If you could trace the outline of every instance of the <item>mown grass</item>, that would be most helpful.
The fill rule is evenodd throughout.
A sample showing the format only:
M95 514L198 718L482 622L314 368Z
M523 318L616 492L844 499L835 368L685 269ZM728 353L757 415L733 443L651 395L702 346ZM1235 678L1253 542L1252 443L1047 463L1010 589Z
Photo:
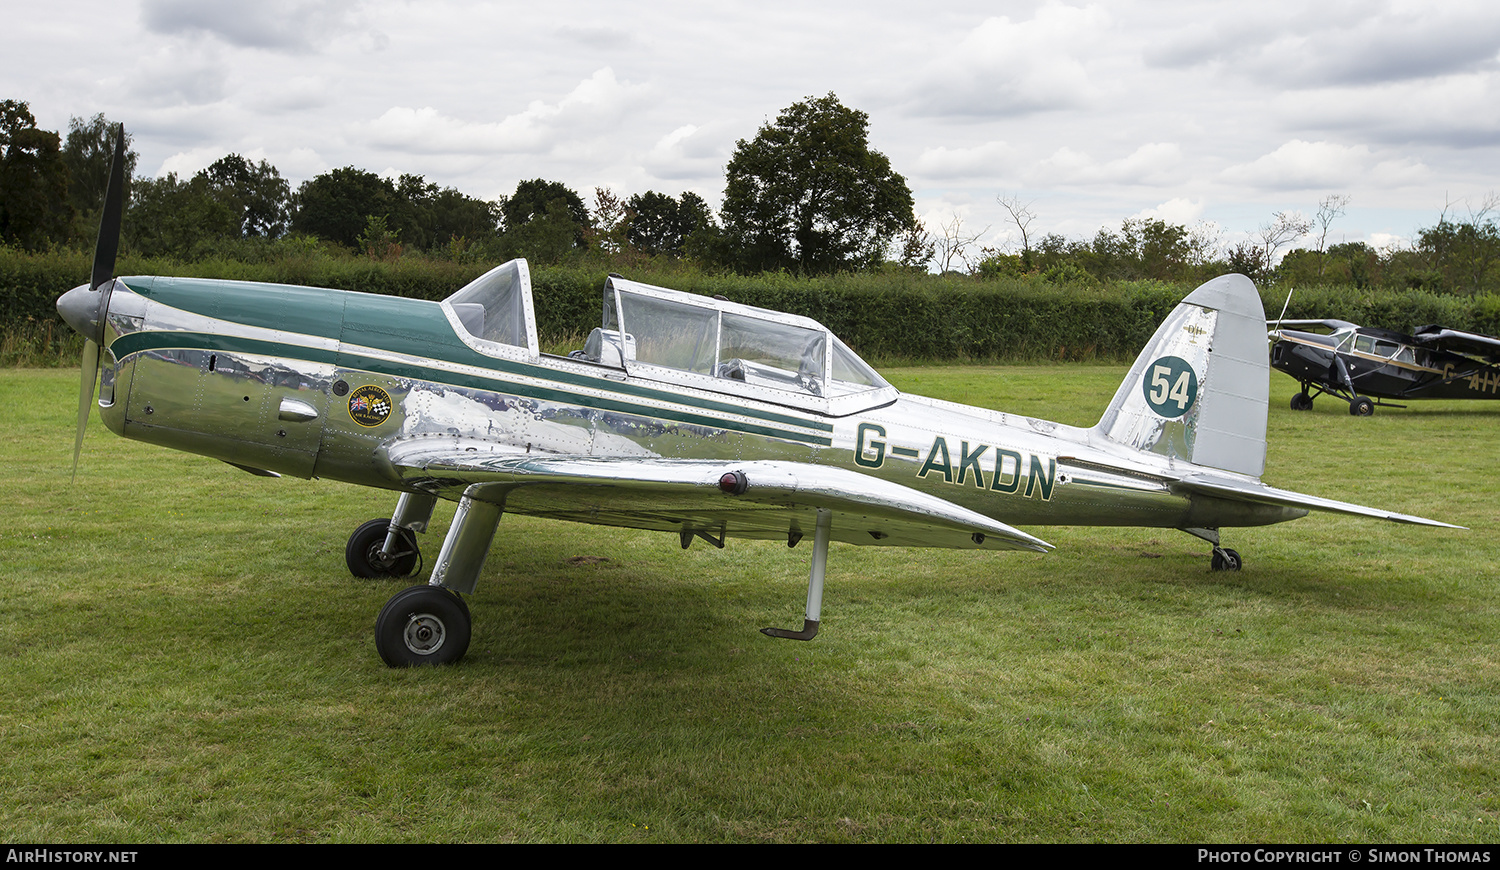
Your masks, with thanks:
M75 373L0 370L0 395L7 410L0 544L0 651L8 690L0 696L0 825L14 841L1208 841L1500 841L1500 667L1495 486L1500 405L1427 403L1358 420L1326 400L1306 415L1285 410L1292 382L1275 377L1267 481L1285 487L1462 523L1474 531L1433 530L1324 515L1225 536L1247 559L1243 573L1211 574L1204 544L1174 530L1031 528L1059 548L1049 555L833 547L823 633L812 644L770 641L756 627L799 624L810 549L749 542L680 551L675 537L505 517L472 607L476 632L468 657L455 668L393 672L379 663L370 636L376 612L402 584L352 580L343 566L344 537L361 521L390 511L390 495L327 482L256 479L219 463L115 438L94 421L76 483L69 484ZM1071 423L1092 423L1123 374L1123 367L934 368L886 372L901 388ZM452 513L441 507L423 547L431 558Z

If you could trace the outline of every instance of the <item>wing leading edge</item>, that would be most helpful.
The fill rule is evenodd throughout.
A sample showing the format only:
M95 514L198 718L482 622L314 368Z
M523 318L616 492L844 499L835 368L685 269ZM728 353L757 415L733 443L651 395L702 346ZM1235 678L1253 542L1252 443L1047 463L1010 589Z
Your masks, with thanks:
M506 512L597 524L728 537L793 540L813 533L819 509L833 512L831 538L849 544L1047 551L1049 543L957 504L890 481L845 469L782 461L677 460L654 457L610 457L522 454L485 445L472 447L446 439L441 445L416 442L391 448L389 459L403 482L422 490L452 497L462 494L501 505ZM737 494L724 490L724 476L743 475L743 490Z

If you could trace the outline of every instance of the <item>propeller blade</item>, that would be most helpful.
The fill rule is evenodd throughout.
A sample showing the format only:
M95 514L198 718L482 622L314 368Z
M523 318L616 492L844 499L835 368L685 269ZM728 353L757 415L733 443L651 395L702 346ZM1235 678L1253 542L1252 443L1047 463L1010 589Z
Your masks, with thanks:
M99 345L90 338L85 344L81 365L81 376L78 417L73 460L72 479L76 481L76 474L91 406L93 402L98 374L98 365L100 353Z
M92 267L91 279L87 297L82 296L83 287L76 288L59 299L59 314L86 338L82 359L78 417L73 460L72 477L75 481L89 415L98 379L101 348L106 339L106 317L114 283L112 279L120 241L124 204L125 160L125 135L122 123L117 128L116 141ZM99 293L96 301L92 296L93 292Z
M117 126L117 134L104 207L97 239L91 277L91 289L97 289L112 277L120 239L124 202L125 142L123 124Z

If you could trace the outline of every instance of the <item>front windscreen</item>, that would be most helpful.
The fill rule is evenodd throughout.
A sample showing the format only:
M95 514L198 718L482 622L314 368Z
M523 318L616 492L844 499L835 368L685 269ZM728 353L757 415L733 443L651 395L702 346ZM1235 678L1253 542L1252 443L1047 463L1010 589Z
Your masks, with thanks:
M521 276L521 261L512 261L489 271L460 290L447 300L454 310L463 326L471 335L484 340L523 347L528 347L525 302L526 288Z

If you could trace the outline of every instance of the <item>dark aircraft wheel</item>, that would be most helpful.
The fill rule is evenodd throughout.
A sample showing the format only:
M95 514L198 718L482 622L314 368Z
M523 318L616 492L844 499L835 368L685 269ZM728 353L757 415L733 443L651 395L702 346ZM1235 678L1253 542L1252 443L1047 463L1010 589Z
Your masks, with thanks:
M350 537L346 546L346 563L352 575L359 578L404 577L411 575L416 569L420 556L415 536L409 529L402 529L399 536L398 553L387 558L381 555L390 523L388 518L371 520L361 525Z
M470 642L471 630L471 615L461 596L441 587L424 585L409 588L392 597L383 608L377 619L375 638L380 657L390 668L451 664L462 658Z
M1239 571L1243 564L1240 555L1236 550L1215 548L1211 561L1211 571Z
M1363 417L1373 416L1374 410L1374 404L1370 399L1363 397L1357 397L1350 405L1350 411L1351 415Z
M1291 398L1290 406L1293 411L1304 411L1311 410L1313 406L1313 399L1307 392L1300 392Z

